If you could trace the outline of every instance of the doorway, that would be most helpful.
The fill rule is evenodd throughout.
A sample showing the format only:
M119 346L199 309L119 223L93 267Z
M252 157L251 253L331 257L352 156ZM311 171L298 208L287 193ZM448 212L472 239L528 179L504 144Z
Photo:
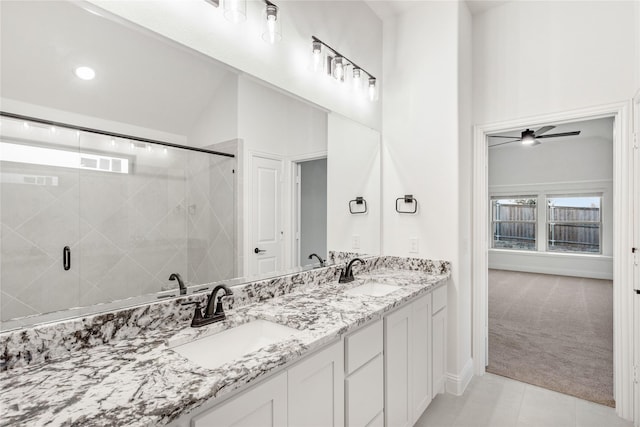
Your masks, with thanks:
M613 117L614 121L613 166L613 255L614 353L614 395L617 415L630 420L633 415L633 319L632 300L628 297L632 290L631 228L632 220L630 188L632 178L630 163L630 124L631 102L617 104L486 125L479 125L474 128L473 233L473 347L474 371L476 375L483 375L486 369L488 342L488 245L490 233L489 219L488 156L488 134L521 129L527 126L541 127L548 123L568 123L574 121Z
M249 241L250 275L262 275L281 270L283 263L283 248L282 199L282 182L283 164L282 160L254 155L251 158L251 181L252 189L251 194L250 217L251 221Z
M315 254L324 261L327 257L327 158L324 158L294 162L295 180L294 196L297 201L293 204L296 208L295 225L294 266L303 266L319 264L320 260L310 255Z
M612 219L613 145L613 119L609 117L556 125L549 123L543 127L489 135L489 164L488 177L491 217L488 284L488 372L500 375L613 407L613 223Z

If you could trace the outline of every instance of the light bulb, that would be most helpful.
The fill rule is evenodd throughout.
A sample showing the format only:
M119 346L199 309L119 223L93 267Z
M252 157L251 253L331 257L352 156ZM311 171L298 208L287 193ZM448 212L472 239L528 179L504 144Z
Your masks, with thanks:
M51 133L54 134L57 132L57 131L55 126L51 126L50 129Z
M75 75L79 78L83 80L92 80L94 79L96 74L94 70L92 68L85 66L80 66L75 69Z
M225 18L231 22L236 24L246 20L246 0L224 0L224 14Z
M276 5L267 2L265 10L265 27L262 36L263 40L269 43L273 44L281 39L281 28L280 21L278 17L278 8Z
M116 142L114 138L110 138L112 139L110 140L111 146L115 146L116 144Z
M318 41L313 40L312 47L313 63L314 71L318 71L320 67L322 60L322 44Z
M163 154L165 154L165 156L168 152L168 150L165 146L163 149Z
M151 152L152 150L152 146L149 144L147 144L146 148L148 152Z
M535 145L537 142L534 135L534 132L528 129L522 133L521 137L521 141L523 145Z
M359 68L354 68L353 71L353 85L355 90L360 90L360 89L362 85L362 80L361 76L363 71Z
M344 65L343 58L339 56L336 56L334 60L334 66L333 75L336 80L342 81L344 76Z
M370 101L375 101L376 97L376 79L374 78L369 78L369 87L368 85L369 97Z

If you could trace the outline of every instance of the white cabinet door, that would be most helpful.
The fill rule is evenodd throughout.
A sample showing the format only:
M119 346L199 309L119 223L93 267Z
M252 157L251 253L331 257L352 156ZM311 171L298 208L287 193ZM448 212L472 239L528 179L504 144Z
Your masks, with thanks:
M347 378L345 382L346 406L346 427L366 427L382 413L383 409L383 391L384 387L383 372L383 358L381 352L375 358L360 368Z
M289 369L288 374L288 426L295 427L315 426L322 427L340 427L344 425L344 356L342 340L335 344Z
M445 392L446 366L446 348L447 326L447 310L446 306L432 316L432 349L432 395Z
M412 353L412 363L413 361L412 378L413 383L411 395L412 399L412 409L413 413L412 424L416 422L429 405L432 399L431 388L431 319L432 315L431 308L431 293L421 297L412 304L412 344L413 348Z
M387 427L399 427L412 425L411 401L409 393L411 385L411 371L412 367L411 354L411 327L412 307L408 305L386 316L384 324L385 334L384 356L385 360L385 418Z
M225 402L211 410L193 418L192 427L224 427L228 426L239 427L245 426L250 427L281 427L287 425L287 373L282 373L260 384L227 402Z

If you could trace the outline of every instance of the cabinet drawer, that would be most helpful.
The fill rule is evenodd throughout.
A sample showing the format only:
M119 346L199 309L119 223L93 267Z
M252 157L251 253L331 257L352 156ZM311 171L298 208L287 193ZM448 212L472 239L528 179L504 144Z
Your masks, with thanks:
M432 305L433 309L432 311L434 314L436 313L446 306L447 302L447 286L441 286L433 292L433 301Z
M359 370L346 379L346 396L347 400L346 409L346 427L364 427L370 424L374 419L383 409L383 366L382 355L378 353L378 356L372 360Z
M345 338L345 353L346 373L348 375L383 351L383 324L381 319L372 324L350 335Z

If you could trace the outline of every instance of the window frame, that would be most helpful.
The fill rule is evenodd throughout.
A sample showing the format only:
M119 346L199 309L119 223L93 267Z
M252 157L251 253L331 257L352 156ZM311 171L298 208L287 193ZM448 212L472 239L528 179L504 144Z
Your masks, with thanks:
M490 249L495 250L509 250L531 252L535 252L539 251L539 196L535 194L529 194L525 195L494 195L490 196L490 225L490 237L491 235ZM501 248L495 246L495 225L500 223L525 224L533 224L534 232L533 248ZM535 200L535 218L532 220L495 220L495 212L496 200L516 200L518 199L530 199Z
M589 193L577 193L549 194L545 195L544 210L545 208L544 245L544 252L548 253L559 254L595 255L603 255L603 229L604 225L603 216L603 193L597 192L591 192ZM578 251L568 250L551 250L550 231L551 224L569 225L598 224L598 237L599 243L597 252ZM594 197L599 199L599 221L550 221L550 211L549 200L556 198L586 198L589 197Z

